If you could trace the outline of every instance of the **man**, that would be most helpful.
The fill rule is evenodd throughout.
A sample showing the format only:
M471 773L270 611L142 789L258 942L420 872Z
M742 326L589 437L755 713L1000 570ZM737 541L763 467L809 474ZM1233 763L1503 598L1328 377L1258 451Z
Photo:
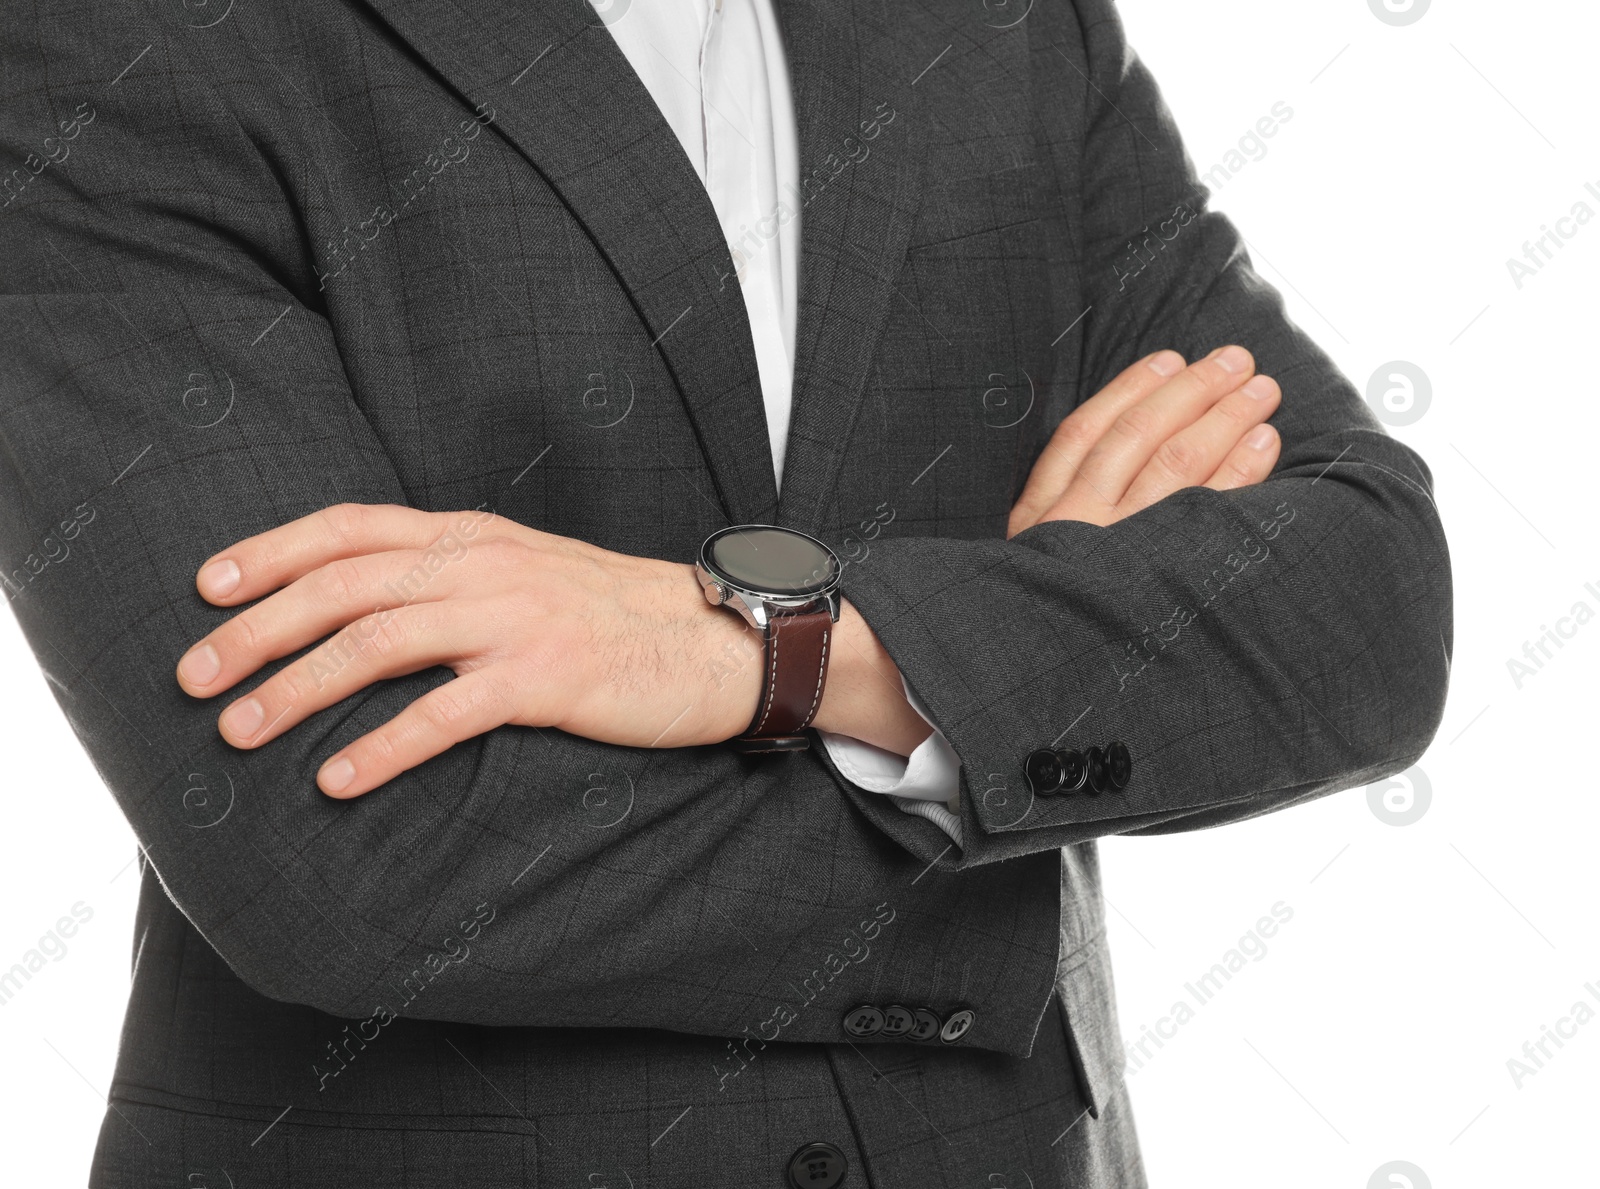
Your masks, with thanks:
M1008 17L965 3L865 8L835 0L636 7L365 1L304 11L121 6L8 13L3 143L14 160L4 234L4 549L9 597L68 715L141 840L143 877L131 1001L92 1184L698 1185L1142 1185L1120 1054L1094 839L1234 822L1391 774L1418 758L1439 725L1451 649L1449 558L1423 461L1386 436L1327 358L1291 324L1194 178L1169 116L1105 0Z

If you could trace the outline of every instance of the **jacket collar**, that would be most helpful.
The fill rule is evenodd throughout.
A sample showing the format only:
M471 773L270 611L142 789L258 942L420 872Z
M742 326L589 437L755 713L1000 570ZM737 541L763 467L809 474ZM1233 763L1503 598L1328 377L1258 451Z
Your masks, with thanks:
M692 421L729 522L769 522L816 532L822 523L921 199L912 65L896 57L892 30L875 24L849 0L777 0L797 112L803 209L794 395L782 498L778 499L749 323L714 207L670 128L601 20L584 0L365 0L471 107L495 113L489 127L515 147L554 189L601 250L653 336Z

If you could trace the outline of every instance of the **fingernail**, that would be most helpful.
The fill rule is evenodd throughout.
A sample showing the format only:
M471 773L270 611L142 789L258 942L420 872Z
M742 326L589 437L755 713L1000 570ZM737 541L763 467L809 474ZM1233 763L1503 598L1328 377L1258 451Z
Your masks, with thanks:
M1250 356L1242 347L1230 346L1223 349L1216 357L1216 362L1225 370L1231 373L1238 373L1243 371L1249 366Z
M222 724L229 733L237 737L247 739L253 736L260 728L264 720L264 709L258 700L252 697L234 704L225 711L222 717Z
M237 564L229 559L210 563L200 570L197 579L198 586L202 594L209 598L220 598L231 594L239 585L241 578L241 571Z
M1265 424L1257 426L1248 433L1244 439L1246 444L1250 447L1257 450L1266 450L1274 440L1275 431Z
M1154 355L1148 362L1148 366L1158 374L1167 377L1175 375L1185 366L1183 358L1177 353L1166 349Z
M184 655L179 664L179 673L183 680L192 685L203 686L213 682L220 673L220 658L214 647L209 644L203 644L192 649Z
M324 765L319 774L319 782L326 791L334 793L342 791L351 784L355 775L354 765L347 758L337 757Z
M1248 397L1258 400L1267 400L1273 395L1274 383L1270 378L1257 375L1241 387L1241 391Z

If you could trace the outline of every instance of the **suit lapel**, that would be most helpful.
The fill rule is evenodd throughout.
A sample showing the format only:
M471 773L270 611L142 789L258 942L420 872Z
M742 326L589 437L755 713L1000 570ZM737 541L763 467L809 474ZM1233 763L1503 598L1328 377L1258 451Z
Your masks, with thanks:
M365 0L471 106L482 104L495 112L490 125L529 160L588 231L638 309L685 402L726 513L732 522L770 520L776 511L776 487L751 335L730 254L710 200L675 136L611 35L581 0Z
M895 58L888 30L867 25L848 0L778 0L798 119L803 210L794 396L782 501L778 499L750 327L715 210L671 129L607 29L582 0L365 0L468 104L494 110L492 127L530 161L588 231L633 300L680 391L730 522L774 522L816 530L839 466L920 197L910 72Z
M803 209L794 395L777 523L813 532L826 528L829 503L880 336L921 198L920 137L913 84L919 66L905 59L900 40L911 32L903 24L893 31L876 23L877 6L850 0L777 0L797 112Z

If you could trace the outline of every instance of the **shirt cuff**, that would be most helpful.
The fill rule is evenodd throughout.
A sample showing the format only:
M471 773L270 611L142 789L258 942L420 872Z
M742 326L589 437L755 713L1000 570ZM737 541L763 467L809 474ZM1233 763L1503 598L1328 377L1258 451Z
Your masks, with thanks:
M847 735L818 730L819 735L841 775L865 791L894 797L899 808L931 821L960 844L959 793L960 760L902 674L902 687L909 704L935 731L906 758Z

